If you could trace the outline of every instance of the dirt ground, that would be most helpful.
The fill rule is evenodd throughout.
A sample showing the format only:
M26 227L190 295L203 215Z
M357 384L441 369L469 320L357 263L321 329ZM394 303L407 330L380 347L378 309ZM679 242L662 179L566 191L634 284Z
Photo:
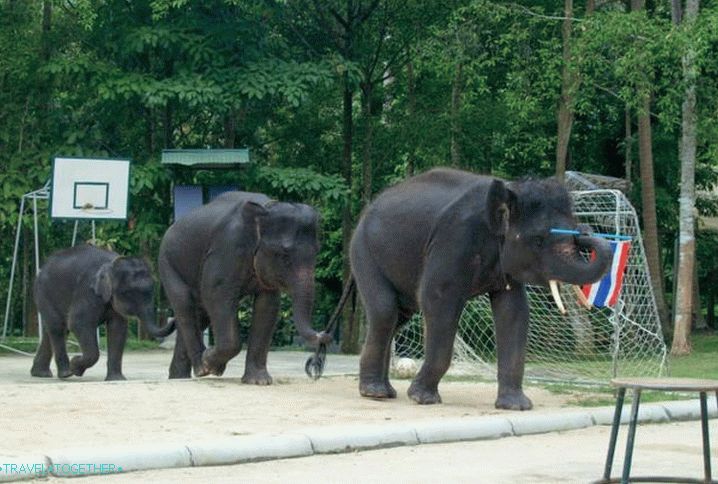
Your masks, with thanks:
M501 413L492 407L496 394L496 383L443 382L440 387L444 404L420 407L406 397L409 380L393 380L399 398L391 401L376 401L358 396L357 382L358 358L353 356L329 355L326 378L312 382L302 373L307 354L303 352L272 352L269 357L269 370L275 381L275 385L264 387L240 384L245 353L231 361L224 377L169 381L166 377L171 351L131 352L125 355L124 374L130 380L122 382L104 382L104 357L82 377L65 380L33 378L29 376L31 358L18 356L0 356L0 428L2 432L0 455L47 452L57 448L146 443L205 441L223 437L263 432L285 432L311 426L359 422L376 423L380 422L474 416ZM567 405L567 397L533 387L526 390L538 410L557 410Z

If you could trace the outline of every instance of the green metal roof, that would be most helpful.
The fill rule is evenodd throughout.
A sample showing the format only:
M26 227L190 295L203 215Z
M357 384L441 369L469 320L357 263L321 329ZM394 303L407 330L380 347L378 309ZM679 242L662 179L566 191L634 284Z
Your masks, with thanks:
M170 149L162 151L161 164L172 164L196 167L200 168L205 167L215 167L228 166L249 163L249 149Z

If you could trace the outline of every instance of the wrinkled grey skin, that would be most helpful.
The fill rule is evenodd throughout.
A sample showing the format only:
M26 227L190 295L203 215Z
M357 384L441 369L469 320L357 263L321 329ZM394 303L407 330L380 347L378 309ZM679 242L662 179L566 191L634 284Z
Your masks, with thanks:
M489 294L495 323L498 363L498 397L495 403L497 408L527 410L533 405L522 391L529 312L524 284L546 285L552 279L574 284L591 283L601 278L609 266L611 255L609 244L599 238L549 235L549 228L577 229L568 192L555 181L545 180L510 183L457 170L435 169L407 180L383 192L364 212L353 236L351 248L351 267L367 315L369 327L360 362L360 392L364 397L393 398L397 395L388 378L391 338L399 325L420 309L425 317L425 361L408 390L409 397L421 404L440 403L438 383L449 367L459 317L468 299L479 294ZM596 251L596 258L589 264L579 253L579 248Z
M143 259L132 257L121 257L116 253L88 245L82 245L59 251L50 256L43 266L35 282L35 301L42 318L43 335L31 371L32 376L51 377L50 362L54 353L59 378L66 378L73 375L82 376L86 369L94 365L99 357L97 327L102 321L107 323L108 362L106 380L125 380L122 371L122 356L127 335L127 316L136 317L143 323L150 334L156 337L166 336L175 329L171 325L160 328L155 325L154 284L149 267ZM65 341L68 330L75 333L83 355L68 359Z
M245 371L242 382L263 385L271 384L272 380L266 368L266 361L272 334L278 320L281 292L287 292L292 298L294 320L300 334L308 343L328 342L331 338L310 328L314 298L314 275L316 255L319 248L317 235L318 219L316 211L307 205L277 202L262 194L243 192L229 192L180 219L168 229L161 243L159 258L160 277L180 331L169 372L170 378L190 378L192 370L196 376L222 375L228 361L239 353L241 348L237 316L240 299L246 296L253 297L253 314L249 332ZM205 348L201 333L209 324L212 328L215 342L213 347Z

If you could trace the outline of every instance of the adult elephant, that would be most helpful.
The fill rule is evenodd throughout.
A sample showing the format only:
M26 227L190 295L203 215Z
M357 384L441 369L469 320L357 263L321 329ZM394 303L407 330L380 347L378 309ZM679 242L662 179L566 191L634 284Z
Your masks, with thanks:
M531 180L508 183L498 179L450 169L434 169L387 189L366 208L353 235L351 247L351 267L368 319L368 332L361 356L359 386L361 395L376 398L395 398L396 392L389 382L390 341L400 322L405 321L419 309L425 317L425 360L408 391L409 397L421 404L440 403L438 383L449 367L459 318L468 299L479 294L489 294L495 324L498 364L498 397L494 406L504 409L530 409L532 404L522 391L529 313L525 284L554 286L559 281L574 284L590 283L600 279L607 269L612 258L610 247L604 240L587 236L552 235L550 228L576 229L577 225L568 191L555 180ZM596 256L589 262L580 254L592 250Z
M308 343L330 342L331 336L313 330L310 325L314 298L314 273L318 242L318 215L312 207L302 204L277 202L262 194L245 192L227 192L206 205L193 211L173 224L167 231L160 246L159 261L160 277L177 322L179 334L169 372L170 378L189 378L193 370L195 376L222 375L228 361L240 352L241 346L238 330L238 311L240 299L247 295L254 298L243 382L263 385L270 384L272 380L266 368L266 361L272 334L278 319L281 292L288 292L292 298L294 320L300 334ZM215 345L205 349L201 333L209 324L213 330Z
M122 371L122 356L127 336L127 317L137 317L153 337L168 336L175 328L171 325L160 328L155 325L154 284L149 266L143 259L135 257L123 257L114 252L89 245L80 245L54 253L45 262L35 282L35 301L42 320L42 337L31 371L33 377L51 377L50 362L54 353L59 378L81 375L99 359L97 325L106 320L108 355L106 380L125 380ZM65 340L68 330L74 332L83 354L68 360Z

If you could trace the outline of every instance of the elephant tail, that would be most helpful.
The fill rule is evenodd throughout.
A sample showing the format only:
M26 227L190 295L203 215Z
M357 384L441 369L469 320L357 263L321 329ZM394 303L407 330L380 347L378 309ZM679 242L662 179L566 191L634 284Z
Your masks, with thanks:
M168 336L173 333L176 328L176 320L173 316L167 319L167 324L161 327L157 327L156 325L145 322L145 326L148 331L155 338L162 338Z
M319 379L322 375L326 358L326 343L320 343L313 355L309 357L305 365L305 371L309 377L315 380ZM328 334L332 334L336 328L341 313L355 286L354 278L351 274L345 285L339 301L323 333Z

